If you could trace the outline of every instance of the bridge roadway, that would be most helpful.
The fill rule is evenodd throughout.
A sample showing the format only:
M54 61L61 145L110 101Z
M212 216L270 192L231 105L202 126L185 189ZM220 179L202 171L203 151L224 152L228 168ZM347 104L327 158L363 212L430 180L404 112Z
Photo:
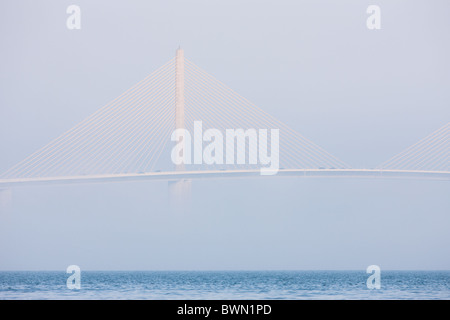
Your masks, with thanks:
M23 178L11 179L0 179L0 188L5 187L7 188L19 186L58 184L118 182L129 181L156 180L170 181L185 180L210 179L239 178L261 178L288 177L311 178L367 178L384 179L388 178L442 180L450 180L450 171L430 171L408 170L391 170L369 169L280 169L276 175L262 176L259 169L251 170L227 170L181 171L154 172L142 173L112 174L50 177Z

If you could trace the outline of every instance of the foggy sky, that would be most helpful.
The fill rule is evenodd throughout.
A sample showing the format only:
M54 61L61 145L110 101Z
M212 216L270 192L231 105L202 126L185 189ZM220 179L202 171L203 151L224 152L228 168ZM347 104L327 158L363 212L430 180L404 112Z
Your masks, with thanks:
M445 1L307 1L206 1L81 1L10 1L0 3L0 173L6 170L81 121L169 60L181 44L187 58L266 111L355 168L373 168L447 123L450 118L450 37L449 2ZM69 264L76 264L85 270L363 269L374 263L384 269L450 269L450 220L449 181L266 178L258 180L193 181L192 213L175 215L167 210L167 182L150 182L17 188L13 190L13 209L0 215L0 270L64 270ZM81 30L68 30L66 9L71 3L81 6ZM366 9L371 3L381 6L381 30L368 30Z

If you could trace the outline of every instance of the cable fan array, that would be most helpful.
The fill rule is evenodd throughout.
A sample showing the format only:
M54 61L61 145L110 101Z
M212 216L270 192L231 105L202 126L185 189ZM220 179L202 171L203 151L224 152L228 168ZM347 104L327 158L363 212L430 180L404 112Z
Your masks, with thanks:
M450 171L450 160L449 156L450 144L450 123L447 124L392 158L378 166L379 169L410 170L441 171Z
M176 59L171 59L167 63L80 123L22 161L0 176L1 179L7 179L93 175L139 174L155 171L173 171L175 166L171 161L171 151L176 142L171 141L171 136L175 128L176 98ZM194 121L201 121L204 129L217 129L224 133L227 129L264 130L268 132L267 154L272 154L270 129L279 129L279 167L287 169L345 169L351 167L270 115L188 60L184 58L184 118L185 128L193 133ZM380 165L378 169L449 171L449 135L450 123L443 127L391 159ZM261 164L249 164L249 139L243 144L236 144L236 153L244 154L247 161L241 164L219 164L187 164L184 170L243 170L260 168Z
M2 178L23 178L110 174L147 172L153 169L159 157L163 146L168 143L167 138L173 130L175 92L174 91L174 58L160 68L74 127L31 155L3 174Z

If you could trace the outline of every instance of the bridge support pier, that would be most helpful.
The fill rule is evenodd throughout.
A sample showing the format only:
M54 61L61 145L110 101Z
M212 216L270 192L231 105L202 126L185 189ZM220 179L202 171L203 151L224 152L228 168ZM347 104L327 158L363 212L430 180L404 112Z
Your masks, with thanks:
M175 93L175 129L185 129L184 104L184 52L180 47L176 52ZM171 212L180 213L184 213L190 211L191 189L191 180L184 180L169 181L169 207ZM175 171L185 171L185 163L176 164Z
M11 210L12 206L12 190L10 189L0 189L0 213L7 213Z
M169 181L169 207L171 210L171 212L187 212L190 210L191 202L191 180L179 180L177 181Z

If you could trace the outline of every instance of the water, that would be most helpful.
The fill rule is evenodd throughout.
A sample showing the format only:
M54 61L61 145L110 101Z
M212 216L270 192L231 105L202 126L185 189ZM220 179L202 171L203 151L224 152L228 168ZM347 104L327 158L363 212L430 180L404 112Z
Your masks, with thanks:
M366 288L367 273L359 271L239 271L219 272L189 271L183 272L173 271L167 272L153 271L116 271L112 272L96 271L81 271L81 290L69 290L66 286L66 281L69 275L64 272L50 271L52 272L0 272L0 299L174 299L337 299L450 299L450 271L381 271L381 290Z

